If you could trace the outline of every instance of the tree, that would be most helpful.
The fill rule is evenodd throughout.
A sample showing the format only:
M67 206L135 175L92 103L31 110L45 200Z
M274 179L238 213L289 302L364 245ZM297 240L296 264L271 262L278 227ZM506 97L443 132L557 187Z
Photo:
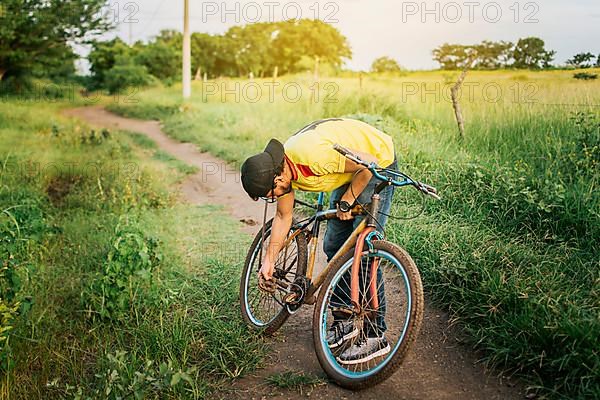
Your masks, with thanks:
M483 41L482 43L473 47L476 54L476 60L475 69L492 70L508 67L513 56L513 50L514 44L510 42L500 41L501 42Z
M92 45L92 50L88 56L92 77L93 87L101 87L105 85L105 74L116 65L118 58L123 65L125 59L132 59L137 51L140 51L144 46L141 42L136 44L133 49L126 44L118 37L110 41L100 42L94 42Z
M43 70L64 61L73 59L73 52L69 44L78 43L87 43L92 36L108 31L111 25L100 12L105 2L104 0L72 0L67 2L59 0L2 0L2 7L3 17L0 26L0 80L7 76L22 76L37 70Z
M445 44L433 50L433 59L439 63L442 69L450 70L463 69L471 66L476 69L491 70L508 67L513 56L513 51L514 43L502 41L498 42L484 41L476 45L471 45Z
M168 83L177 78L181 72L181 41L182 34L173 30L163 30L153 40L146 44L140 41L136 42L131 48L118 37L109 41L92 43L92 50L88 56L91 67L93 87L107 87L106 74L118 64L128 68L121 68L122 71L130 70L139 76L150 74ZM144 67L143 73L139 70L134 70L130 67L135 64ZM123 76L124 72L116 75ZM144 80L140 79L136 84ZM115 79L113 74L113 84Z
M110 94L118 93L128 88L145 86L151 83L154 78L149 74L146 67L142 65L136 65L131 57L117 57L115 64L111 69L105 72L104 77L104 84Z
M374 60L371 67L371 71L377 73L381 73L390 72L392 73L401 71L401 68L397 62L393 59L389 57L384 56Z
M158 40L141 47L136 57L137 62L145 67L149 73L167 84L171 84L181 75L182 53L177 47L167 41Z
M474 46L469 46L446 43L432 51L433 59L439 63L442 69L447 70L452 70L463 69L474 61L476 51Z
M216 69L217 59L219 56L219 35L214 36L206 33L193 33L191 36L191 45L192 67L192 71L202 71L211 76L216 76L221 72Z
M236 41L228 36L223 35L215 36L216 44L216 51L214 71L215 75L220 76L235 76L239 75L239 70L236 63L235 54L237 47Z
M279 72L283 74L297 72L298 70L298 64L302 57L304 50L300 38L301 33L299 32L297 24L295 20L288 20L277 23L277 28L273 33L273 46L272 50L273 58L276 62Z
M593 67L595 55L589 52L585 53L579 53L574 55L572 59L567 60L567 64L572 66L575 68L589 68Z
M182 48L183 34L178 31L170 29L164 29L154 38L154 42L162 43L171 47L176 50L181 52Z
M335 28L320 21L304 20L294 20L282 22L260 23L231 27L224 35L212 35L204 33L192 33L192 66L197 72L201 70L212 76L244 76L249 73L258 76L272 73L276 67L281 74L297 72L303 68L302 63L303 57L318 64L321 60L339 68L344 57L350 57L351 53L346 40ZM95 42L88 58L96 87L106 87L107 83L106 74L116 66L118 59L121 67L111 73L111 85L123 77L126 71L133 71L131 65L134 61L145 67L146 72L168 84L181 74L181 33L173 30L164 30L149 43L137 42L131 48L118 38L104 42ZM143 75L138 70L136 75Z
M277 29L275 24L271 23L257 23L244 26L236 26L232 27L226 32L225 36L232 40L227 43L233 44L234 56L235 62L237 66L239 75L244 75L251 72L257 76L262 75L270 66L273 62L272 57L272 51L273 34Z
M298 44L300 48L300 54L311 57L315 63L315 76L319 75L319 63L324 62L329 63L335 67L340 67L344 59L351 58L352 54L347 40L335 27L320 20L303 19L294 21L298 34Z
M513 52L514 61L513 66L520 69L533 69L548 68L556 53L555 51L549 51L545 49L545 43L542 39L534 37L527 37L519 40Z

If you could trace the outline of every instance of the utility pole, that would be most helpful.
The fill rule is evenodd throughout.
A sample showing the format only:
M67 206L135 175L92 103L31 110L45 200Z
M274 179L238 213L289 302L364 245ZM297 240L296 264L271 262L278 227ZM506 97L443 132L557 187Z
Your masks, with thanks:
M186 99L191 96L191 42L189 26L189 0L184 0L184 17L183 40L183 64L182 68L183 68L182 74L183 78L183 98Z

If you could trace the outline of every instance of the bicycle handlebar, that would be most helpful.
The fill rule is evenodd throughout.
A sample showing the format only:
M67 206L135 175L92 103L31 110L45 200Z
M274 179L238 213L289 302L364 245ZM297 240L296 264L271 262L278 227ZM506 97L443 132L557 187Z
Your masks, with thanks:
M364 161L358 156L354 154L347 149L343 147L336 143L337 144L334 144L333 148L345 157L351 160L360 165L362 165L368 168L369 168L370 164Z
M441 199L437 193L437 189L434 187L412 179L407 175L398 171L389 170L380 167L375 163L369 163L363 160L358 156L352 153L351 151L336 143L333 147L336 151L352 161L367 168L372 172L374 176L383 181L387 181L391 184L399 187L409 185L414 187L421 192L434 198L437 200ZM377 170L382 170L393 175L403 178L402 181L393 179L382 175Z

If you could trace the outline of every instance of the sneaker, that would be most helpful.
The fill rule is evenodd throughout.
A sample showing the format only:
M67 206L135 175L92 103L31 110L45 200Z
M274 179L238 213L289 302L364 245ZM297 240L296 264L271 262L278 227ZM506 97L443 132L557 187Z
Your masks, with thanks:
M355 344L344 351L337 359L342 364L356 364L366 362L372 359L388 354L391 349L387 341L384 337L377 337L373 338L365 338L358 340Z
M329 330L327 334L326 339L330 349L336 348L343 344L347 340L353 338L357 336L359 332L358 328L354 326L354 322L352 320L343 321L335 322Z

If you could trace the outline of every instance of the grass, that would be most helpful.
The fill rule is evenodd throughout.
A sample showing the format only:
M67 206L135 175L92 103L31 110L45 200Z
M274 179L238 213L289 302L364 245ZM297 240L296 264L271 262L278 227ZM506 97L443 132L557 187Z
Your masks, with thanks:
M171 165L181 173L186 175L193 174L199 171L198 167L191 166L181 161L167 153L161 150L156 150L153 156L154 159L162 161Z
M138 104L111 104L110 109L126 115L160 119L167 133L238 165L248 156L262 150L269 137L285 139L312 120L332 116L355 116L378 126L393 136L401 169L440 188L444 201L428 204L424 216L415 220L389 222L387 235L408 250L417 261L432 301L450 310L453 319L459 322L490 364L518 373L544 397L592 398L600 396L600 358L597 351L600 334L600 255L597 244L600 240L600 200L598 184L600 177L600 82L574 80L570 71L530 72L528 71L469 72L461 102L466 120L466 137L458 141L452 108L443 91L457 78L458 72L415 72L398 77L366 76L360 89L356 78L328 78L337 89L334 101L312 101L309 76L284 77L271 102L265 95L259 102L237 101L231 96L224 100L220 95L205 96L201 83L194 86L194 97L183 105L179 99L180 87L141 91ZM286 102L280 89L286 83L299 83L305 95L297 102ZM394 204L395 213L404 215L416 205L400 202L413 197L399 195ZM235 84L248 85L244 80L222 80L215 83L231 89Z
M264 343L246 330L236 306L241 260L238 249L249 246L249 238L239 232L239 224L217 207L196 207L179 204L170 187L192 170L157 151L154 145L139 136L118 132L95 132L81 123L58 116L60 110L71 103L35 104L8 101L11 113L0 113L0 241L0 306L4 308L1 328L6 339L0 342L0 397L14 399L45 398L211 398L214 389L258 366L265 351ZM119 313L102 314L95 301L99 298ZM113 297L97 289L101 283L106 290L117 290ZM198 223L210 219L210 224Z
M154 150L158 149L157 143L144 134L135 132L127 132L127 134L135 144L137 146L141 148L150 150Z
M295 390L302 394L305 390L308 394L317 386L325 384L325 381L321 378L299 371L286 370L284 372L272 374L264 379L268 384L281 389Z

